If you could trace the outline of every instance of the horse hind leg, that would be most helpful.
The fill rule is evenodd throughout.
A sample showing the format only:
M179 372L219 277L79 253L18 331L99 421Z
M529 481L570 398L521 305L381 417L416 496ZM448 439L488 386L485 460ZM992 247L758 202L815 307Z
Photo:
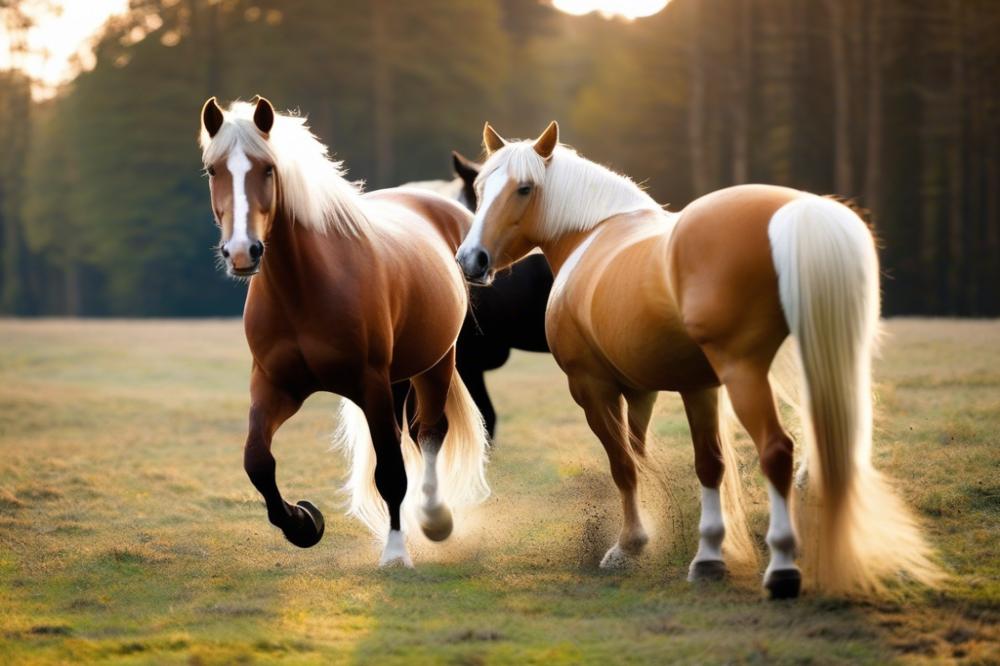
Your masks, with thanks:
M589 426L604 446L610 464L612 476L620 492L623 511L623 525L617 541L606 553L600 564L601 568L614 569L627 567L640 555L648 540L648 536L641 522L637 498L637 468L627 439L629 435L624 415L622 391L611 383L589 378L570 378L570 391L575 401L584 409Z
M401 526L401 507L407 491L407 480L401 447L400 434L393 394L393 388L388 379L387 372L372 372L366 377L362 391L362 398L359 403L368 427L375 453L374 481L378 493L388 508L389 520L389 531L379 563L381 567L400 566L411 568L413 564L406 547L405 539Z
M697 552L689 567L688 580L692 582L707 580L721 580L727 576L727 569L722 556L722 546L726 531L721 502L720 487L724 471L720 440L718 408L718 389L681 393L691 433L695 456L695 471L701 486L701 514L699 522L699 544Z
M422 495L418 518L422 530L427 538L433 541L443 541L451 535L453 528L453 518L450 509L441 497L437 464L438 456L448 431L448 421L445 415L445 408L454 371L454 349L429 370L412 379L417 399L417 441L420 448L424 465L421 490Z
M770 560L764 576L763 585L773 599L798 597L801 584L801 573L795 562L797 539L790 516L789 503L793 471L793 442L781 426L768 376L769 362L742 360L724 365L719 373L729 393L735 412L756 445L762 470L766 478L770 505L770 519L766 540L770 550Z

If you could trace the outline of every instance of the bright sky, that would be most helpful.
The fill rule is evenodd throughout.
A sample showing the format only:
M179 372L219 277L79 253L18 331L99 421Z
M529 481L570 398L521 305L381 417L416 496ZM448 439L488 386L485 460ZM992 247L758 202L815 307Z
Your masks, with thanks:
M56 4L62 8L60 16L40 16L36 26L29 33L28 44L33 53L28 57L25 68L42 84L35 96L45 96L45 88L50 88L72 77L75 73L69 62L74 55L80 55L85 66L90 52L88 46L89 38L94 35L110 16L124 12L128 7L128 0L57 0ZM4 24L0 21L0 69L7 68L10 60L8 35Z
M620 16L630 19L634 19L651 15L661 11L671 0L553 0L553 6L564 12L576 15L581 15L596 11L605 16Z

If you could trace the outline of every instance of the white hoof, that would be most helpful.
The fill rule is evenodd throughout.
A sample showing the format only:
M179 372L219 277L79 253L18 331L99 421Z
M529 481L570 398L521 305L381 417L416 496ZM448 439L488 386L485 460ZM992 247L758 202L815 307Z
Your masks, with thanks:
M629 554L616 543L613 547L609 549L602 559L599 565L601 569L610 570L620 570L627 569L634 565L638 558L637 554Z
M383 568L402 566L400 567L413 568L413 563L407 550L403 533L398 530L390 530L388 538L379 562L379 566Z
M419 521L423 532L427 538L433 541L438 542L446 540L451 534L453 530L453 520L451 512L444 503L441 503L431 508L421 507L419 514Z

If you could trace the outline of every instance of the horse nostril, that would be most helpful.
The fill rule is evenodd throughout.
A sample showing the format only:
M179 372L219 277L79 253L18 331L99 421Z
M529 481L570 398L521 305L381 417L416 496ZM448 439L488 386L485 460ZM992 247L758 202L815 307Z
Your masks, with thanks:
M263 255L264 249L263 243L260 241L256 241L250 246L249 251L250 257L255 261L259 259Z
M486 269L489 265L489 254L484 250L478 250L474 258L475 264L478 269L482 271Z

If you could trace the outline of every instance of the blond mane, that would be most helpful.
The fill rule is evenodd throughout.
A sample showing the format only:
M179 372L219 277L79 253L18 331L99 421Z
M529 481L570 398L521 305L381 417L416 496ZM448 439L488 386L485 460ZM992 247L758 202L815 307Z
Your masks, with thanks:
M533 148L534 141L519 141L510 143L491 155L483 166L477 181L478 188L498 169L505 169L509 176L518 182L531 183L541 188L541 218L540 231L547 238L554 238L569 232L590 230L604 220L619 214L644 209L661 211L662 207L637 184L627 177L582 157L572 149L561 145L556 147L547 166Z
M224 122L214 137L210 137L203 126L200 137L204 164L212 164L221 161L238 146L249 156L273 163L277 174L280 205L292 221L322 233L332 230L338 233L355 236L365 236L371 231L371 223L364 212L360 198L363 184L347 181L342 162L331 159L327 148L310 130L304 117L276 113L273 127L265 139L253 122L254 104L236 101L224 113Z

